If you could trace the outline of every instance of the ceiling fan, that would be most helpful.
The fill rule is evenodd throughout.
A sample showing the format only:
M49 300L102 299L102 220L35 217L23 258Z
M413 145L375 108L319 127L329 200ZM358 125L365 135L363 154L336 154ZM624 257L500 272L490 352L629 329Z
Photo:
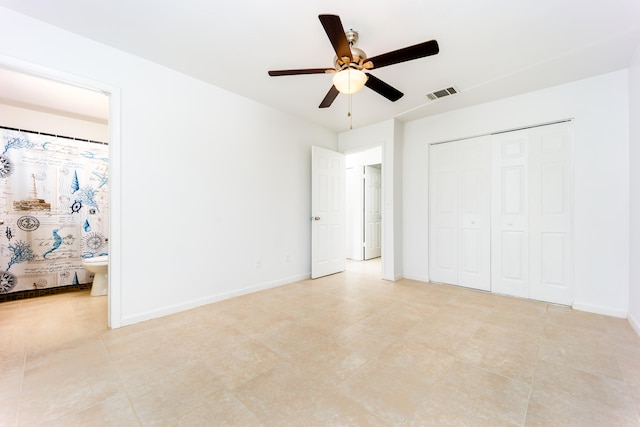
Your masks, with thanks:
M440 51L438 44L435 39L368 58L364 52L355 46L358 40L358 32L351 30L345 32L339 16L326 14L320 14L319 18L337 55L334 61L335 68L318 68L283 70L272 70L267 73L271 76L277 76L334 73L333 85L319 106L319 108L327 108L331 105L339 93L354 93L366 86L381 95L393 102L401 98L404 94L388 84L363 70L371 70L436 54Z

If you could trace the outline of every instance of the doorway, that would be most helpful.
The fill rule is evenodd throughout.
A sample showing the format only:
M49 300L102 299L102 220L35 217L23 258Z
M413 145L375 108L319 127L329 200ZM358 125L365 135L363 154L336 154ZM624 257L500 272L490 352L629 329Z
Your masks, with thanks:
M120 181L118 177L119 143L119 90L108 86L14 59L2 57L0 61L0 84L3 94L3 101L0 105L3 113L3 125L17 129L32 130L51 135L69 136L80 139L109 142L106 172L102 178L109 183L108 207L110 211L108 217L109 229L104 246L110 254L110 281L108 300L107 326L113 328L120 327L120 289L119 280L111 280L119 275L119 253L113 253L110 249L119 245L119 215L113 213L119 212L119 189Z
M382 257L382 147L374 147L363 151L347 154L345 163L346 169L346 227L345 253L347 259L355 261L364 261Z

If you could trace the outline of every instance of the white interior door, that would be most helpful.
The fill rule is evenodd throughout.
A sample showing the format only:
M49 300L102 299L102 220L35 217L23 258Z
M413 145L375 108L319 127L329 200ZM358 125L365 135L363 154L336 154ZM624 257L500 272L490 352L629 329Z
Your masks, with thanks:
M364 193L364 260L376 258L381 256L381 221L382 217L381 212L381 169L373 166L365 166Z
M364 194L364 174L362 166L355 166L346 168L346 203L345 252L346 258L359 261L363 261L363 228Z
M346 265L345 254L345 224L346 220L345 203L345 160L343 154L319 147L312 146L312 200L311 204L312 242L311 277L316 278L343 271Z
M526 298L529 297L528 265L529 259L528 204L529 197L528 186L528 130L521 130L494 135L492 143L492 197L491 284L493 292Z
M490 178L491 146L489 137L480 137L430 146L430 247L429 254L430 280L438 282L459 285L484 290L490 290L490 265L491 195Z
M573 302L572 291L573 287L571 221L572 216L571 177L572 141L569 122L530 129L529 160L530 206L529 220L530 250L530 298L561 304L569 304Z

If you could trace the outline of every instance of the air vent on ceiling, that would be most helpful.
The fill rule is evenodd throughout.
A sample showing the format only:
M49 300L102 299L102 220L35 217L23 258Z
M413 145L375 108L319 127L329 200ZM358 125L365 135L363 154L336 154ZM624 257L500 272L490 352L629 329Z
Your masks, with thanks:
M441 98L458 93L459 91L454 87L448 87L448 88L436 91L432 93L427 94L427 97L431 100L435 100Z

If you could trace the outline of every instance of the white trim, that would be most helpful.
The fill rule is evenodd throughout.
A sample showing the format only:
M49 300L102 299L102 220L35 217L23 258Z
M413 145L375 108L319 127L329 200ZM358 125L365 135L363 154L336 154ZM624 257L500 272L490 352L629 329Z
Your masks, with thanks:
M631 314L629 314L628 319L628 320L632 327L639 336L640 336L640 322Z
M121 326L131 325L137 323L177 313L228 299L245 295L305 280L310 278L310 273L299 275L247 287L237 290L230 291L202 298L196 299L179 304L165 307L161 309L149 311L131 316L123 318Z
M560 119L558 120L523 126L485 133L477 135L461 137L457 138L440 141L428 142L428 145L436 145L470 139L486 136L490 136L505 133L533 128L550 125L567 122L573 122L576 118L567 118L565 119Z
M612 308L577 302L572 303L572 308L576 310L588 312L598 314L616 317L621 318L627 318L628 314L626 311L618 309Z
M121 240L122 233L121 228L121 148L120 140L121 133L121 98L120 89L113 87L110 91L109 108L109 179L109 264L108 269L109 273L108 312L108 326L114 329L122 326L122 276L121 259L122 255Z
M113 329L122 326L121 309L121 291L122 287L121 274L121 206L120 202L121 190L120 168L121 164L121 138L120 134L121 104L120 89L105 83L95 81L4 55L0 55L0 67L78 87L103 93L109 97L109 117L108 121L109 135L109 201L110 205L109 256L108 326Z
M429 278L426 276L418 276L408 275L404 274L402 278L409 280L411 280L428 283L429 282Z

